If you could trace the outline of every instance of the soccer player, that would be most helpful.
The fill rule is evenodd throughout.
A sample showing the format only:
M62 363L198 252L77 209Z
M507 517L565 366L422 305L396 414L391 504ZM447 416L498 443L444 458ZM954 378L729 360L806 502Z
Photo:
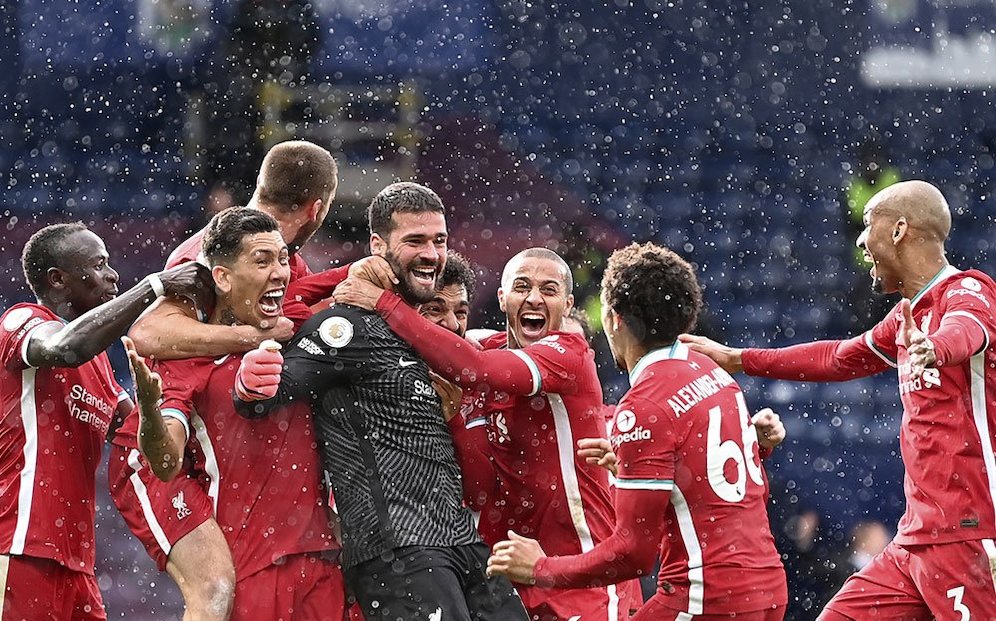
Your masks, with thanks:
M302 405L275 410L266 420L250 421L235 414L230 393L241 359L239 355L158 362L153 369L162 379L162 405L142 408L140 416L130 416L113 441L127 451L131 473L124 472L111 482L117 505L142 507L142 512L123 513L132 531L144 533L140 540L156 542L149 552L161 562L172 557L161 519L182 524L206 513L215 515L215 521L201 522L220 529L234 558L235 578L233 620L275 619L318 620L343 618L344 596L339 566L326 553L338 548L329 521L310 411ZM210 264L218 296L210 321L214 325L259 325L263 319L278 318L290 273L288 252L275 220L260 210L236 207L219 213L211 220L204 237L205 260ZM161 479L189 478L176 488L150 488L150 472ZM140 360L131 352L137 380L146 374ZM194 469L184 468L185 448L193 435L185 457L198 463ZM206 480L193 479L190 472L203 473ZM161 493L163 489L178 490L172 497ZM140 466L139 449L148 467Z
M241 411L248 416L264 416L275 406L295 399L312 405L325 462L342 520L344 574L368 621L381 619L526 620L525 611L507 579L491 580L484 573L488 551L476 531L470 511L463 506L459 469L442 415L440 399L432 386L427 364L374 313L338 303L309 319L290 343L285 354L257 350L245 356L235 385ZM410 305L432 302L446 258L447 233L442 202L433 191L414 183L396 183L379 192L369 207L372 253L384 257L396 272L398 289Z
M482 416L471 415L462 429L460 416L449 421L464 477L465 498L471 508L481 511L479 530L488 545L505 538L509 528L536 538L554 554L579 554L611 535L614 517L607 471L588 465L584 457L577 454L575 444L579 439L605 437L602 394L592 351L582 333L560 330L573 305L571 270L560 256L546 248L532 248L518 253L504 267L498 296L507 320L506 331L481 340L482 350L422 319L396 295L357 279L348 279L334 291L337 301L377 310L394 332L410 343L438 374L469 391L466 399L477 399ZM633 581L617 586L611 583L563 592L529 585L517 589L531 617L543 621L557 619L624 619L640 604L638 584Z
M24 275L38 302L15 304L0 317L0 399L0 564L0 619L92 620L106 618L94 573L94 529L95 475L106 436L133 404L117 383L104 351L148 305L164 293L197 296L207 288L205 268L191 264L148 277L118 297L118 274L110 267L108 253L101 239L81 223L49 225L35 233L24 246L22 261Z
M273 146L266 155L259 172L256 189L248 206L262 210L278 221L281 234L290 249L291 281L311 273L304 259L298 252L324 222L336 193L338 169L335 160L326 149L307 141L286 141ZM286 340L294 333L291 322L283 318L266 318L263 325L216 325L198 320L197 308L181 299L167 299L137 322L129 333L135 344L139 354L162 360L245 352L255 347L265 339ZM166 264L167 268L188 261L195 261L202 256L202 241L207 228L199 231L183 242L170 255ZM210 309L200 309L204 317L210 315Z
M863 335L844 341L823 341L777 349L734 349L697 336L682 336L689 347L710 356L727 371L797 381L842 381L897 368L904 411L900 431L901 454L905 468L906 511L899 523L897 535L884 551L845 583L820 616L823 621L854 619L996 619L996 512L996 460L993 449L996 430L996 348L994 344L996 287L990 277L976 270L960 271L947 263L944 246L952 225L949 208L939 189L924 181L907 181L879 191L864 207L864 229L856 242L871 265L872 288L881 293L901 293L904 299L879 323Z
M675 341L679 333L694 325L701 306L701 292L691 267L673 252L652 244L632 245L611 255L602 282L602 324L616 363L630 374L631 388L617 406L611 442L619 459L615 494L616 520L613 535L581 555L547 556L538 542L509 531L509 540L496 543L488 570L520 582L555 587L579 587L609 583L649 573L659 549L648 542L660 541L661 566L658 591L639 611L633 621L744 619L748 621L777 621L783 617L787 600L786 577L771 533L766 510L767 484L758 454L758 443L742 394L733 379L708 358Z

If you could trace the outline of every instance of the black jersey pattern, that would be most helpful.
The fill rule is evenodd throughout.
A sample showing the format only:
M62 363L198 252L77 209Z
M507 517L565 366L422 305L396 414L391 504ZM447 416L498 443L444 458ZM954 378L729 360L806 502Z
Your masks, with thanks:
M428 365L374 313L340 303L314 316L304 324L285 350L280 392L270 401L236 405L244 415L263 416L270 408L290 401L309 399L312 405L323 462L331 480L343 531L343 567L350 567L402 546L457 546L481 542L469 510L463 506L460 473L448 429L443 420L440 400L431 384Z

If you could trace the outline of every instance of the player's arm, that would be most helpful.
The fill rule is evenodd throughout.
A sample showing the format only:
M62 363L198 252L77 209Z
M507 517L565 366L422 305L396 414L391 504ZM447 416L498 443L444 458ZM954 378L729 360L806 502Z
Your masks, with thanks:
M146 277L132 288L114 299L91 310L66 325L54 322L40 326L32 332L24 353L25 362L34 367L78 367L108 348L115 339L119 338L149 305L163 294L194 297L210 286L210 275L204 267L196 264L185 264L175 268Z
M334 288L350 276L360 278L386 289L392 288L398 281L386 259L378 256L370 256L345 266L334 268L296 280L289 284L283 307L284 316L293 321L298 328L313 315L328 308L335 301L331 296Z
M188 431L185 417L181 418L174 416L164 417L160 409L160 403L163 392L162 377L158 374L151 371L144 360L137 352L132 341L125 336L124 341L135 386L138 402L139 427L137 437L139 449L152 471L160 480L167 481L172 480L181 470Z
M670 489L640 489L617 487L615 498L616 523L612 535L584 554L547 557L537 541L509 532L509 540L497 543L488 562L488 575L502 574L517 582L545 587L582 588L613 584L652 573L665 527L664 515L670 500Z
M182 359L197 357L219 356L249 351L267 339L282 341L288 340L293 334L293 322L284 318L278 318L271 327L264 328L248 325L231 326L211 324L200 321L195 305L188 299L170 296L164 299L136 322L129 332L129 337L133 340L140 355L161 360Z
M908 351L912 377L919 377L926 367L941 367L961 364L990 345L993 327L996 323L992 310L992 302L996 300L996 293L988 279L980 280L968 275L957 286L949 289L945 299L944 311L939 328L929 336L917 328L913 319L910 302L906 299L901 302L903 318L901 329L902 339Z
M457 459L461 472L464 501L472 510L481 511L498 495L498 475L490 456L486 416L476 400L469 401L470 411L466 418L460 413L446 421L450 430Z
M349 279L336 288L335 295L337 301L374 311L381 315L397 335L412 345L434 371L465 388L473 388L481 384L515 395L530 395L538 392L533 371L527 361L511 350L480 350L462 338L420 316L418 311L408 305L396 294L354 279Z
M741 349L726 347L704 337L689 335L681 335L680 340L693 350L708 356L730 373L742 371L750 375L784 380L824 382L829 381L844 381L876 374L895 366L895 360L874 345L869 333L846 340L827 340L781 348L765 349Z

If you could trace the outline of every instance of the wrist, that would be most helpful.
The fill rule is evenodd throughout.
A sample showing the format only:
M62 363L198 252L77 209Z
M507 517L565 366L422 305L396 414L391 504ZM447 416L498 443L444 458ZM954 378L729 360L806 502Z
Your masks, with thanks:
M165 294L165 288L158 272L147 276L147 279L155 298L162 298Z
M533 567L532 578L530 584L541 587L550 587L554 586L552 576L547 568L549 556L540 556L537 560Z

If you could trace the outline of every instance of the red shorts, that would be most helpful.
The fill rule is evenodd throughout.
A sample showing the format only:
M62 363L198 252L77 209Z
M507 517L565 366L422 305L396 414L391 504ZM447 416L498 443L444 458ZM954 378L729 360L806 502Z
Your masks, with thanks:
M638 581L629 581L607 587L583 589L554 589L520 585L516 585L516 589L531 619L541 621L565 620L579 617L586 621L622 621L630 619L630 611L639 608L642 600Z
M892 542L866 566L847 580L841 589L825 607L829 610L852 619L904 620L909 621L936 619L940 621L988 620L996 618L996 542L989 539L941 544L901 546Z
M97 582L93 575L70 570L53 560L33 557L0 555L0 621L103 621L107 619Z
M686 612L677 611L667 607L662 603L662 599L654 596L644 604L644 605L630 621L682 621L690 619L697 621L729 621L733 618L737 621L782 621L788 608L784 605L764 610L739 613L705 614L690 615Z
M199 481L181 474L170 482L163 482L155 476L137 449L131 449L111 444L108 473L111 497L129 528L144 546L161 571L165 570L169 554L174 544L206 521L214 518L213 503Z
M321 558L319 554L295 554L282 559L281 563L272 565L237 582L233 610L230 621L342 621L347 620L345 587L341 570L338 563Z

